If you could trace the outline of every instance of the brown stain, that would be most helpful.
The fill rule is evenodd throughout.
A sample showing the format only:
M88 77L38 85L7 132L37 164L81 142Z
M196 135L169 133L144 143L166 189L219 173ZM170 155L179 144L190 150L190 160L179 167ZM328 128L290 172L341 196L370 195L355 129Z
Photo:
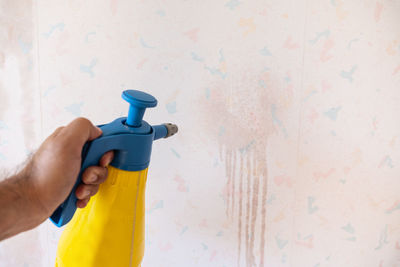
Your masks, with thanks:
M230 170L231 172L230 161L230 151L227 151L225 156L225 160L226 164L225 163L226 170L226 174L228 178L226 184L226 196L228 200L226 206L227 204L226 212L226 214L229 218L229 206L230 202L229 201L230 197L230 193L229 190L231 181L231 177Z
M255 225L257 218L258 201L259 187L259 181L260 177L257 174L257 158L253 156L253 187L252 198L251 207L252 205L251 214L250 236L249 247L249 258L250 266L254 266L255 261L254 256L254 252L255 230Z
M234 150L233 153L233 158L232 175L232 181L231 186L232 184L231 193L231 214L232 218L234 216L235 206L235 182L236 164L236 150Z
M238 220L238 259L237 263L238 267L240 265L241 249L241 244L242 230L242 226L243 214L242 216L243 202L242 196L243 194L243 175L244 177L243 170L243 156L241 153L240 157L240 161L239 180L239 201Z
M266 246L267 224L267 203L268 187L267 148L268 138L275 130L271 114L272 104L278 108L290 104L292 96L291 92L280 92L280 99L276 95L278 88L277 83L273 81L269 72L265 71L258 72L253 70L236 72L228 78L213 83L208 87L209 97L201 101L201 121L203 122L202 131L208 135L216 138L219 148L220 159L225 163L226 181L224 192L227 216L237 228L237 265L241 266L244 260L246 266L264 266L264 254ZM260 86L259 80L264 81L265 87Z
M267 201L268 181L268 174L267 163L265 160L265 165L263 165L261 170L263 186L262 184L262 198L261 219L261 238L262 236L260 243L260 262L259 266L264 266L264 256L265 244L266 224L266 218L267 214L266 207ZM263 155L260 157L266 159L265 151L262 151Z
M246 209L246 226L245 237L246 255L246 261L248 264L249 260L249 231L250 211L250 207L251 187L251 164L250 166L251 160L249 156L247 159L247 167L248 171L247 176L247 190ZM241 220L242 220L242 218L238 218ZM242 234L240 233L239 233L240 235Z

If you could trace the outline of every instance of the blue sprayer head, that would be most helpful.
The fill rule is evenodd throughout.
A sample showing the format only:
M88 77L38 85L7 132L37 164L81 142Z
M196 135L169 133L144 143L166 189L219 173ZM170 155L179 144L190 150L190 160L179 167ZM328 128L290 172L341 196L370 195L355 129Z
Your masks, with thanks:
M77 199L74 193L77 187L81 182L81 175L86 168L93 165L97 165L102 155L107 151L114 150L114 158L110 165L119 169L130 171L138 171L146 169L149 165L153 141L162 138L166 138L175 134L178 130L176 125L169 123L151 126L143 118L146 108L155 107L158 101L151 95L137 90L127 90L122 93L122 98L130 104L128 116L119 118L108 124L98 125L104 133L98 138L85 144L82 151L82 163L80 172L76 182L71 192L67 198L54 212L50 218L53 223L60 228L71 220L75 212Z

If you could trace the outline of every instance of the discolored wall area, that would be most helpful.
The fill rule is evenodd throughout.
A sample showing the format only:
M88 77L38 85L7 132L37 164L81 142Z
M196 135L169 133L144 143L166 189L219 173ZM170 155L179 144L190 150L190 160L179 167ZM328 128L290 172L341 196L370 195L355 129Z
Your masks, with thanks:
M179 125L179 134L170 139L157 141L154 145L147 186L146 249L143 266L395 266L399 264L400 234L399 188L400 128L398 121L400 93L400 4L396 1L317 1L313 0L293 1L121 1L54 1L12 2L0 0L0 104L0 165L9 168L20 162L54 129L78 116L88 117L98 125L126 115L128 105L119 97L124 89L140 89L152 94L160 101L157 107L146 112L145 119L150 123L173 122ZM47 221L37 229L0 243L0 266L53 266L59 230Z

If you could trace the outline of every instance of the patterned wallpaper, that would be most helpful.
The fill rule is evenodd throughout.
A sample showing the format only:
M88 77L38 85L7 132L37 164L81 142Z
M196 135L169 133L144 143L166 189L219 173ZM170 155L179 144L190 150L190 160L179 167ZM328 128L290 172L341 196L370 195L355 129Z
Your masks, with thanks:
M396 0L363 1L324 0L280 1L276 0L132 1L112 0L90 1L0 1L0 164L3 169L11 169L25 158L54 129L78 116L88 117L96 124L105 123L126 114L128 107L120 97L121 91L128 88L147 91L158 98L159 106L146 112L145 118L149 123L176 122L180 128L179 136L155 143L147 183L146 252L142 266L400 266L400 181L399 177L400 147L400 127L396 114L400 114L400 2ZM47 221L37 229L0 243L0 266L53 266L59 231Z

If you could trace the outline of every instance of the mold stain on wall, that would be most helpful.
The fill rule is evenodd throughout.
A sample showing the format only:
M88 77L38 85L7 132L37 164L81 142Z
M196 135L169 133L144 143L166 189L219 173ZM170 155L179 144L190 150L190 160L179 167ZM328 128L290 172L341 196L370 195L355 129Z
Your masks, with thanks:
M217 138L220 157L225 166L226 182L223 194L226 205L226 215L237 230L237 266L265 266L264 255L266 251L267 219L268 170L267 161L267 145L269 136L275 132L272 116L272 107L277 104L276 93L277 89L276 82L273 82L268 71L263 71L257 75L252 70L237 75L233 78L228 78L214 83L207 88L207 98L202 102L203 118L205 123L214 125L205 129L217 129L209 134Z

